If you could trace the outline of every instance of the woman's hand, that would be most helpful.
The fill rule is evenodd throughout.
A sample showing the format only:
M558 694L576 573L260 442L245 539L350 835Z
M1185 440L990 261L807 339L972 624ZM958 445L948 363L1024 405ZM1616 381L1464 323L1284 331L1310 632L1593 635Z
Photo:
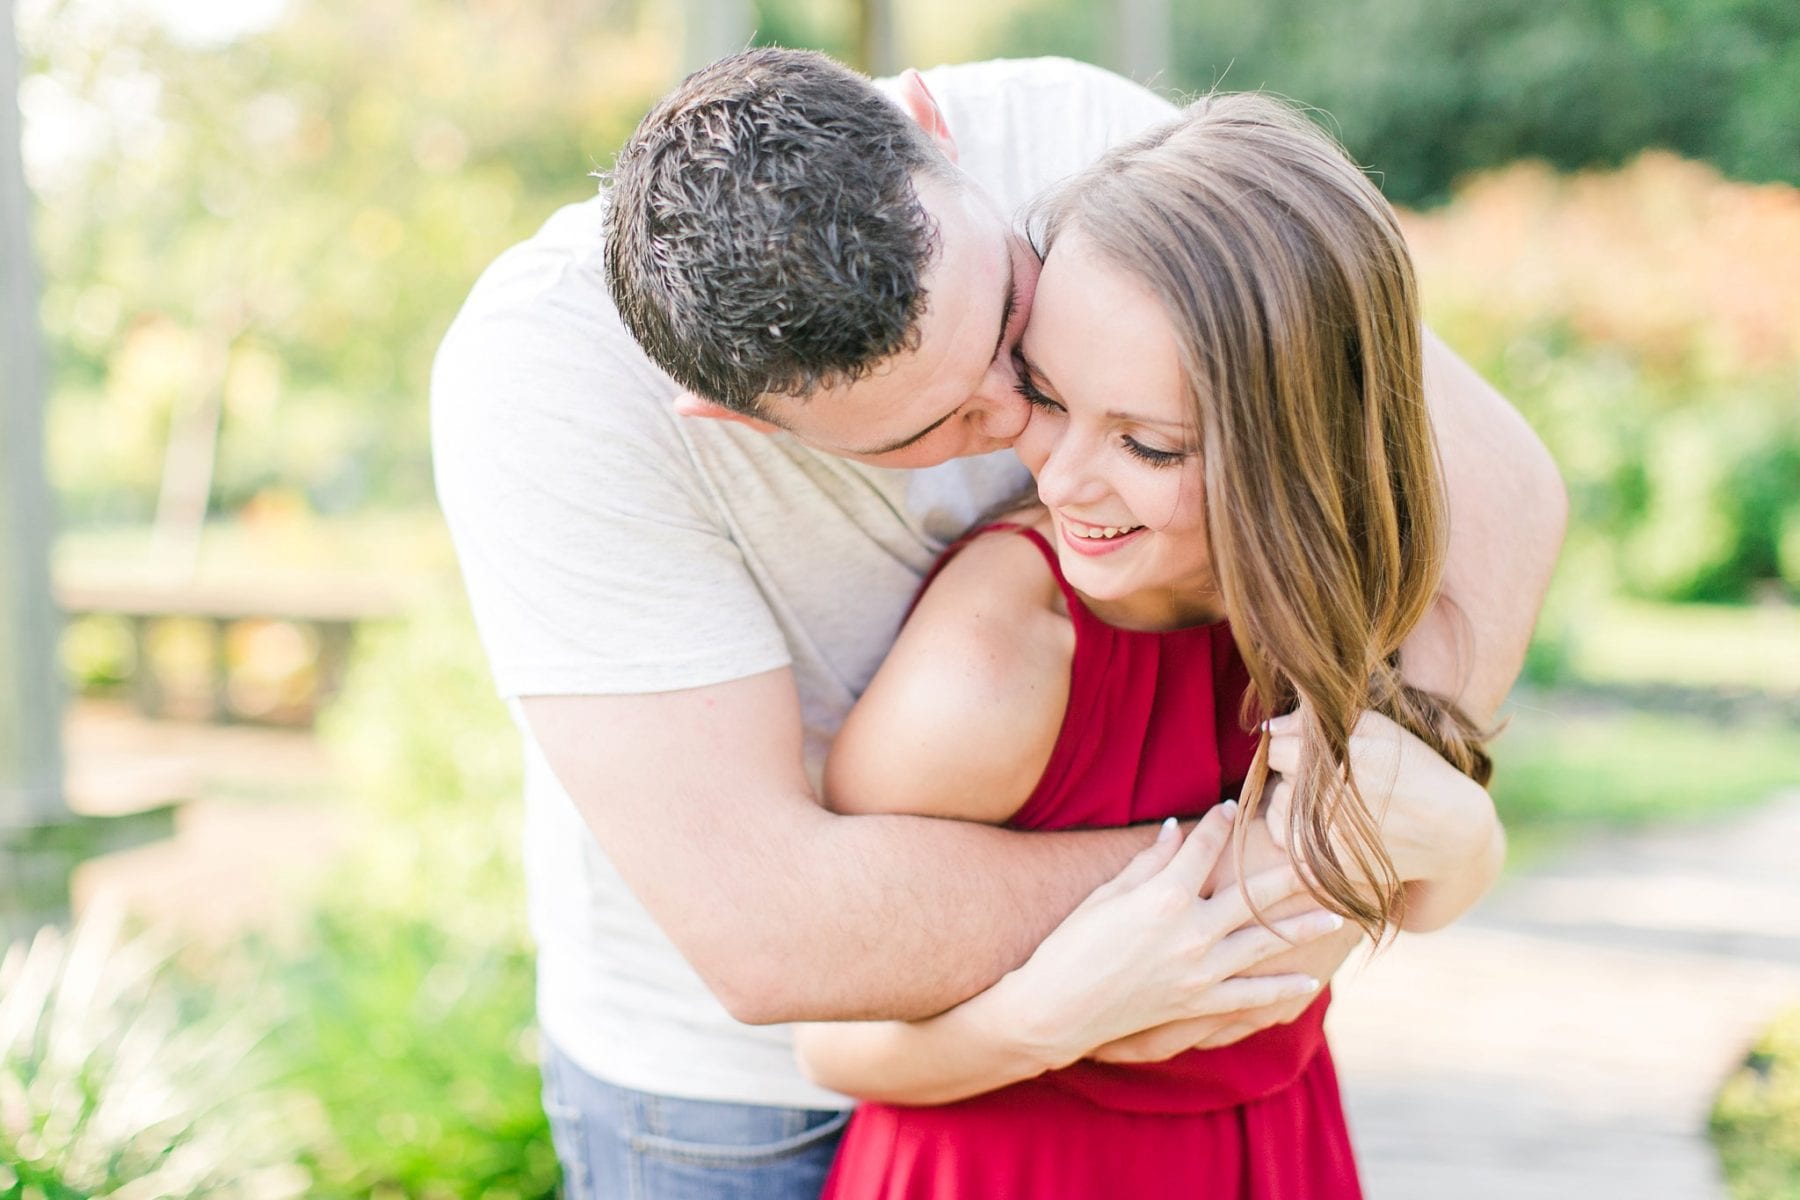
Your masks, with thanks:
M1424 742L1385 716L1365 711L1351 733L1349 763L1360 792L1378 821L1383 841L1401 882L1408 886L1402 927L1419 931L1441 927L1470 907L1496 878L1504 856L1504 837L1491 799L1485 789L1444 760ZM1300 765L1299 717L1291 714L1270 720L1269 768L1280 775L1267 794L1266 816L1270 834L1287 850L1293 778Z
M1212 810L1184 840L1170 821L1155 844L1135 857L1115 878L1094 891L1038 948L1027 962L996 985L1018 1016L1018 1035L1037 1046L1044 1062L1065 1066L1098 1048L1143 1031L1201 1017L1261 1007L1312 996L1320 985L1314 977L1296 974L1245 977L1243 973L1266 959L1342 927L1341 919L1318 908L1272 922L1272 929L1253 923L1249 903L1264 910L1304 890L1297 872L1289 865L1251 876L1245 889L1229 887L1206 899L1199 894L1228 843L1237 806L1228 803Z

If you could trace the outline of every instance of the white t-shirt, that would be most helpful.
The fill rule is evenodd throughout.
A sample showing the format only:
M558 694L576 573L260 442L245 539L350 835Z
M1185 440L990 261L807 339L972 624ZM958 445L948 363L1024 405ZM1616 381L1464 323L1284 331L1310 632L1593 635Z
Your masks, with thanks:
M831 1108L848 1101L805 1080L794 1061L787 1027L748 1027L731 1018L656 926L607 861L519 717L518 696L648 693L716 684L791 665L804 715L806 763L816 785L829 742L885 654L923 574L949 540L1028 481L1010 452L909 472L866 467L725 422L676 418L669 406L677 386L642 354L619 321L604 284L600 198L559 210L533 238L501 255L482 277L443 342L432 375L432 429L439 498L459 554L475 617L500 693L508 699L525 743L525 864L538 957L538 1014L545 1032L584 1069L621 1086L700 1099ZM924 74L958 143L961 166L1008 211L1095 159L1106 147L1173 113L1167 101L1100 69L1062 59L941 66Z

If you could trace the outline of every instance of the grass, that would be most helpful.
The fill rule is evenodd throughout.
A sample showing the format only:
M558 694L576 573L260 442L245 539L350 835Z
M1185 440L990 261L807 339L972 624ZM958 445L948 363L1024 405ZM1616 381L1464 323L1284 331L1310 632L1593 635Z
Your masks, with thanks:
M1758 803L1780 790L1800 787L1800 739L1776 721L1723 726L1692 718L1627 711L1566 710L1554 694L1529 700L1534 707L1519 707L1494 747L1498 764L1493 792L1518 860L1527 859L1562 840L1599 827L1627 827L1660 821L1701 821Z
M1789 695L1800 694L1800 607L1789 605L1732 606L1716 605L1673 605L1611 599L1570 622L1568 670L1586 682L1744 689Z

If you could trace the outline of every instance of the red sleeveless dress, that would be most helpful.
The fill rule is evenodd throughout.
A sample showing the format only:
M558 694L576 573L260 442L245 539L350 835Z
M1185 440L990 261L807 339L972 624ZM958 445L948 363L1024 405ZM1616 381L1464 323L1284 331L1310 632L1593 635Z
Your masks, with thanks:
M1361 1193L1332 1061L1322 1033L1328 990L1296 1020L1219 1049L1189 1051L1159 1064L1117 1065L1085 1062L963 1101L931 1108L864 1103L848 1126L822 1200L1359 1200ZM1256 747L1237 719L1249 678L1225 623L1165 632L1131 631L1108 626L1088 611L1061 574L1053 548L1035 530L1017 529L1043 552L1063 592L1076 633L1068 710L1045 773L1009 826L1045 830L1123 825L1196 815L1237 793ZM937 570L970 539L947 550Z

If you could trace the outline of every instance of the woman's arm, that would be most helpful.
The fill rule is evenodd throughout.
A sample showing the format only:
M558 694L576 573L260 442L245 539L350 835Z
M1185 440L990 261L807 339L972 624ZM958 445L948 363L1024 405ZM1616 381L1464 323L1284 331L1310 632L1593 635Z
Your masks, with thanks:
M1218 817L1178 850L1174 837L1160 840L1089 897L1022 965L985 992L937 1017L911 1022L830 1023L798 1027L801 1064L819 1083L848 1094L903 1103L940 1103L1005 1085L1072 1062L1096 1046L1152 1024L1261 1005L1311 991L1311 978L1289 974L1221 983L1288 946L1251 922L1236 889L1212 902L1198 899L1214 858ZM1035 548L1022 537L989 536L971 544L940 571L835 742L826 770L826 802L841 811L912 813L990 822L1005 821L1024 803L1048 762L1065 711L1073 637L1052 576ZM1268 906L1298 891L1298 878L1286 868L1257 879ZM1300 941L1335 924L1315 910L1276 928ZM1201 908L1196 920L1181 919L1188 905Z
M1056 608L1059 595L1054 578L1033 544L1019 535L993 534L976 539L946 564L925 591L877 673L835 737L824 773L825 805L841 813L901 813L1003 824L1024 804L1049 761L1067 705L1074 630Z
M1401 657L1408 682L1453 700L1479 724L1490 720L1517 676L1563 540L1568 503L1561 477L1546 448L1515 409L1427 328L1424 335L1424 381L1449 503L1450 536L1439 602L1407 640Z
M1203 901L1197 895L1230 840L1235 804L1214 808L1185 839L1179 839L1173 822L1114 879L1095 891L1022 965L985 992L939 1016L920 1021L803 1025L796 1032L802 1069L822 1086L867 1099L914 1105L949 1103L1068 1065L1095 1049L1146 1027L1273 1004L1316 992L1317 980L1295 975L1233 977L1271 954L1341 927L1341 920L1316 909L1263 928L1249 921L1250 905L1269 907L1300 891L1299 879L1287 866L1252 878L1248 901L1235 886ZM1174 910L1193 910L1189 921L1164 920Z

